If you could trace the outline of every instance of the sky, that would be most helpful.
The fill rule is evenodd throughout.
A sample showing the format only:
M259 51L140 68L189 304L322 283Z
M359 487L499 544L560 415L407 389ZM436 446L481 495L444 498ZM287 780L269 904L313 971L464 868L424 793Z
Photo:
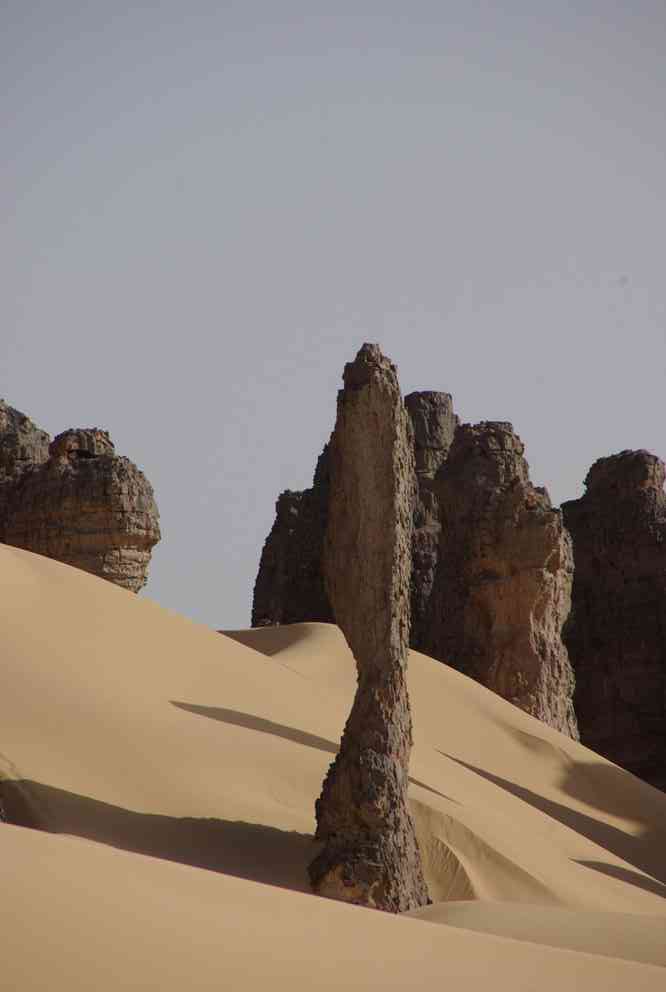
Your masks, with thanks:
M145 594L168 608L215 628L248 627L254 578L279 491L309 486L317 457L332 430L342 370L364 341L377 341L398 367L402 390L438 389L450 392L462 421L509 420L524 441L534 483L547 486L555 503L578 496L592 461L625 448L646 448L665 458L666 286L666 6L662 0L555 2L243 0L134 1L0 0L1 243L0 395L52 434L73 426L106 428L120 452L141 467L155 488L164 538L155 550Z

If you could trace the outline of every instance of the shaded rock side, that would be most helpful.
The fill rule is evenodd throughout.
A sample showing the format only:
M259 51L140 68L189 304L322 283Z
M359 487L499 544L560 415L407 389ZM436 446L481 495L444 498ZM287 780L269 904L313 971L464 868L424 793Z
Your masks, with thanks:
M656 787L666 789L666 495L664 491L664 463L648 451L625 451L596 461L587 475L585 496L562 505L565 522L573 537L575 562L572 613L563 633L576 675L575 703L582 742Z
M425 391L412 393L405 397L405 405L410 417L413 429L417 495L414 512L414 526L412 540L411 605L411 646L417 650L423 650L427 640L428 609L438 563L441 528L439 503L433 480L447 457L459 422L453 411L452 395L443 392Z
M5 512L4 539L6 543L50 557L97 575L134 592L142 588L146 581L152 548L160 538L159 517L152 488L143 474L129 459L117 456L107 432L96 429L69 430L59 435L50 443L48 460L24 467L11 489Z
M255 627L311 621L334 622L333 613L324 585L322 569L323 542L327 523L329 490L328 445L318 460L312 487L303 491L287 491L281 494L276 503L276 518L263 548L254 589L251 623Z
M522 443L508 423L484 422L459 426L447 459L435 479L442 529L439 558L426 626L425 651L467 674L512 703L556 729L576 739L578 735L572 700L575 678L560 632L570 610L573 564L571 540L563 525L561 512L552 508L547 492L532 485Z
M330 502L323 561L326 587L337 620L357 661L358 687L335 762L331 765L316 806L317 838L324 848L309 868L314 891L329 897L398 913L429 902L412 820L407 803L408 769L412 726L406 679L410 624L411 532L415 498L414 458L410 422L401 398L395 369L375 345L364 345L344 372L344 388L339 394L336 426L330 444Z

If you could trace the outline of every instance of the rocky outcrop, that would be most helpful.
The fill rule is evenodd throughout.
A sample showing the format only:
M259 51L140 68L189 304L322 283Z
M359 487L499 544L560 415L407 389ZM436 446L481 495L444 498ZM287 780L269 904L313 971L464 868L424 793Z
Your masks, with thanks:
M152 548L160 538L159 517L151 486L141 471L126 458L117 456L109 434L96 428L69 430L57 436L50 444L48 435L34 426L29 419L8 407L1 407L0 413L0 533L5 543L56 559L97 575L135 592L145 585Z
M412 909L429 902L412 820L407 803L408 767L411 748L411 717L406 682L410 621L411 529L415 498L414 458L410 424L400 393L395 369L375 345L364 345L344 373L344 389L339 393L337 419L330 446L330 498L323 559L326 588L338 622L357 663L358 687L336 760L330 768L316 805L317 837L324 848L309 868L314 891L329 897L394 912Z
M312 488L302 491L287 491L281 494L276 503L276 517L263 549L254 590L251 623L255 627L311 621L333 622L333 614L324 586L322 566L323 541L327 523L329 490L328 445L317 462Z
M585 496L563 504L564 520L573 537L575 562L572 615L565 628L565 639L576 674L575 705L583 743L657 787L666 789L666 496L664 492L665 464L647 451L625 451L596 461L587 475Z
M312 488L302 491L285 491L277 499L275 521L263 548L254 589L251 623L253 627L311 621L334 622L333 611L324 587L322 572L322 549L328 514L328 445L318 460ZM458 422L450 394L439 392L415 392L405 398L405 405L412 421L418 496L415 507L412 554L412 646L420 650L423 642L423 626L437 562L440 530L437 498L430 483L447 454Z
M564 733L578 737L572 702L573 674L560 632L569 611L573 564L570 538L563 526L560 512L552 508L547 492L532 485L522 443L509 424L493 423L460 426L449 393L416 391L404 399L412 426L416 486L411 552L411 646L462 670L515 704ZM322 547L328 512L328 489L315 478L313 488L302 493L284 493L277 502L277 519L263 551L254 597L253 626L316 620L333 623L335 613L322 583Z
M46 461L48 457L49 435L38 427L24 414L6 404L4 400L0 400L0 541L4 541L4 529L11 492L23 472Z
M404 399L412 423L414 438L415 467L417 480L417 498L415 506L412 546L411 599L411 647L423 651L428 640L427 631L429 606L439 555L441 524L439 502L433 481L448 455L458 424L458 418L453 411L452 397L445 392L412 392Z
M558 510L553 509L546 491L532 486L522 443L508 423L485 422L458 427L449 454L434 480L442 528L438 566L429 606L424 649L430 654L463 671L514 704L558 730L577 739L576 721L572 704L574 681L571 666L560 633L569 612L573 567L571 541Z

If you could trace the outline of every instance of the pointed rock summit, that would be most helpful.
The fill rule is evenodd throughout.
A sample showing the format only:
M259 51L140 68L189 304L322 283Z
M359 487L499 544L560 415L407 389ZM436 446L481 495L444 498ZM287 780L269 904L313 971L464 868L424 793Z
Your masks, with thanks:
M357 663L358 686L337 757L330 768L316 805L317 837L324 847L309 868L314 891L324 896L397 913L429 903L415 832L407 801L408 769L412 740L412 725L406 679L410 626L410 588L412 519L416 496L413 445L410 422L401 397L395 368L376 345L365 344L344 371L344 389L338 393L337 419L329 449L330 493L323 551L323 571L327 592L337 620Z

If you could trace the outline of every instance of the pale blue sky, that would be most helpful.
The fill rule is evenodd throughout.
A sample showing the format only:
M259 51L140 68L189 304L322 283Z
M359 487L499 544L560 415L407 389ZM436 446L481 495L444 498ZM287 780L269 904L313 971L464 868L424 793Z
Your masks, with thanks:
M331 430L342 366L365 340L378 341L398 366L403 389L450 390L463 420L510 419L525 442L534 481L547 486L556 502L576 495L594 458L628 447L646 447L665 457L666 281L664 274L666 215L666 6L661 2L363 2L142 2L0 1L0 112L2 120L0 394L52 433L70 426L101 425L148 475L157 491L164 537L155 553L146 594L172 609L214 626L246 626L258 560L280 490L309 484L317 455Z

